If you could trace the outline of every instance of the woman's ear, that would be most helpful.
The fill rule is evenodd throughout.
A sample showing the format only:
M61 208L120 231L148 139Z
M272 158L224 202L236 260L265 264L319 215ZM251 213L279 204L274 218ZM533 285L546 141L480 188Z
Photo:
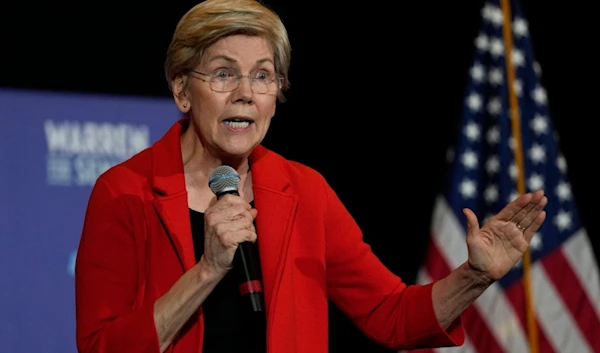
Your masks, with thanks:
M190 108L190 102L188 98L187 81L187 76L180 75L173 79L171 83L173 95L176 104L179 110L184 114L189 112Z

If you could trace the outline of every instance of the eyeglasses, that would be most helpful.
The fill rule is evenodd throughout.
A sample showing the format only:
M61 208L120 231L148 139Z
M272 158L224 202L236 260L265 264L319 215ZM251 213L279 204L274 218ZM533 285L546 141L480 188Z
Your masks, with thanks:
M213 91L220 92L231 92L239 87L242 78L246 77L250 80L251 88L254 93L261 94L274 93L281 87L283 76L264 71L260 71L247 75L242 75L226 69L220 69L210 74L204 73L194 70L189 70L193 73L208 77L208 80L193 76L205 82L209 82L210 87Z

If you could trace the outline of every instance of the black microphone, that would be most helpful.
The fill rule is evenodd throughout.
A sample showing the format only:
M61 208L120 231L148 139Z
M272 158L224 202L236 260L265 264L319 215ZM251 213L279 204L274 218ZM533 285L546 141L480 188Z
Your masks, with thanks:
M259 260L253 246L254 244L248 241L240 243L234 256L234 270L240 274L240 284L239 286L240 294L248 300L253 312L260 312L264 311L264 305L263 290L261 281ZM218 199L227 194L233 194L239 196L240 177L234 168L227 165L223 165L216 168L211 174L209 180L209 187Z

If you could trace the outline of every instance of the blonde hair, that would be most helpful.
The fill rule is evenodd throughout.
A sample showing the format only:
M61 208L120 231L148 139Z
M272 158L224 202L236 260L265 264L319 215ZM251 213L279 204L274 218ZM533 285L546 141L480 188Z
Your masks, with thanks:
M172 81L179 76L183 76L198 65L205 50L220 39L232 35L241 34L264 37L270 42L274 55L274 64L276 73L283 76L279 93L280 102L284 100L283 92L289 88L288 72L291 58L291 48L286 28L277 14L259 1L255 0L207 0L194 6L181 18L177 25L166 55L165 74L170 90L172 90Z

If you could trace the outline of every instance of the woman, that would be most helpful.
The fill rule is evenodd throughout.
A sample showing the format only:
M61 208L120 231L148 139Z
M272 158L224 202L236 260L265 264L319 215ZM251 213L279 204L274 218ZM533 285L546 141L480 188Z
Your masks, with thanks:
M176 104L184 116L155 145L101 175L90 196L76 266L77 345L80 352L230 352L243 351L270 352L328 352L328 297L371 339L395 349L460 345L465 340L459 315L493 282L507 273L527 249L532 236L544 220L546 199L542 191L521 196L480 228L472 211L464 210L469 226L467 240L470 258L447 277L432 284L408 286L383 266L364 242L359 228L322 176L306 166L287 160L260 145L288 85L287 74L290 61L290 46L285 28L277 16L255 0L210 0L193 7L179 22L168 51L165 71ZM250 241L259 249L265 299L266 327L259 318L247 315L237 291L232 263L238 243ZM207 184L212 170L224 164L234 167L240 176L239 196L230 195L217 199Z

